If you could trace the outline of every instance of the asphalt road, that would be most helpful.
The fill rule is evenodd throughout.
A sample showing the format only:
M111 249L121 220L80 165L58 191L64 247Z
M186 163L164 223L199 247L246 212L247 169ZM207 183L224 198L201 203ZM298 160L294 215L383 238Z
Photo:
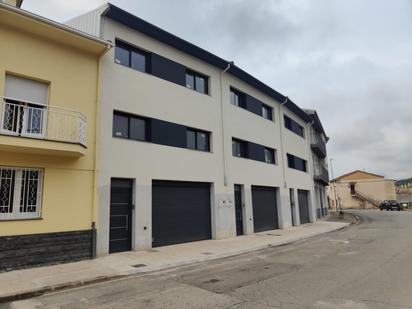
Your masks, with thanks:
M21 308L88 308L228 308L374 308L412 308L412 212L401 212L358 211L363 221L346 229L301 242L281 247L267 249L249 254L179 268L148 275L113 281L76 289L64 291L6 305L2 307Z

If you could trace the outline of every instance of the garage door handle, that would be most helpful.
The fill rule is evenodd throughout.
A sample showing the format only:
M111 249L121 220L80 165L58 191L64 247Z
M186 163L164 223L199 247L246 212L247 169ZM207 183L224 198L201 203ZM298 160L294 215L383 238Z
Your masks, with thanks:
M126 231L128 231L128 215L124 215L126 216Z

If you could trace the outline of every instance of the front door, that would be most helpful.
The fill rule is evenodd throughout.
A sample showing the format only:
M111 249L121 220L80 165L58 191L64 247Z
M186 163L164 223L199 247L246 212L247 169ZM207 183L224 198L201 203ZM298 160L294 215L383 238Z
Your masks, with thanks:
M132 248L131 244L132 228L132 196L133 180L127 179L112 179L111 182L110 211L110 224L109 247L109 251L110 253L126 251L130 251Z
M299 206L300 224L310 223L309 206L308 195L308 191L304 190L298 190L298 200Z
M242 205L242 201L241 186L239 185L234 185L235 206L236 228L236 233L239 237L239 235L243 235L243 218Z

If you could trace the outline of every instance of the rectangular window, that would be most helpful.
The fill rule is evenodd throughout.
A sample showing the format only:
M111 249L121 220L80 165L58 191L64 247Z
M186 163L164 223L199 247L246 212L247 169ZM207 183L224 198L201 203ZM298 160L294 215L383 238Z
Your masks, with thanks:
M305 172L307 172L307 161L296 156L289 154L287 154L288 167L291 168Z
M273 119L273 110L270 106L263 104L262 105L262 117L266 119L271 120Z
M43 171L40 169L25 169L5 167L0 167L0 220L32 219L40 217L41 209L42 180L43 176Z
M117 137L122 138L138 140L144 141L147 140L147 126L148 124L146 119L139 117L115 112L113 116L113 137Z
M285 127L293 132L298 135L304 138L304 128L295 121L289 117L285 115L284 116L284 121Z
M116 40L115 55L115 63L123 65L129 67L135 70L143 72L147 72L148 53L145 52L127 44Z
M46 111L48 96L48 91L49 85L41 82L21 77L6 74L5 85L5 94L3 112L0 121L2 125L1 129L2 133L41 138L45 135Z
M192 149L203 151L210 151L210 134L207 132L191 129L187 129L187 148Z
M208 94L208 77L205 76L201 74L188 70L186 72L186 87L194 90L201 93Z
M244 108L246 107L245 100L245 94L240 92L233 88L230 88L230 103L236 106Z
M267 163L276 164L275 157L275 153L274 149L269 148L265 147L264 151L265 155L265 162Z
M236 139L232 139L232 152L233 156L247 158L247 142Z

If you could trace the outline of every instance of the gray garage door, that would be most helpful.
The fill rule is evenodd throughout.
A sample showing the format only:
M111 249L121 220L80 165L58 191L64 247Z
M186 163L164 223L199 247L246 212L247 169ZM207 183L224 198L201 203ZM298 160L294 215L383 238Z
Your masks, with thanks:
M308 191L304 190L298 190L298 202L299 206L300 222L302 224L308 223L310 222L309 211L308 194Z
M153 247L187 242L210 239L211 237L211 220L210 197L210 183L167 181L154 180L152 183L152 231L153 241L152 243Z
M276 187L252 186L252 198L253 212L254 228L254 232L260 232L279 228L278 221L278 214L276 196Z

